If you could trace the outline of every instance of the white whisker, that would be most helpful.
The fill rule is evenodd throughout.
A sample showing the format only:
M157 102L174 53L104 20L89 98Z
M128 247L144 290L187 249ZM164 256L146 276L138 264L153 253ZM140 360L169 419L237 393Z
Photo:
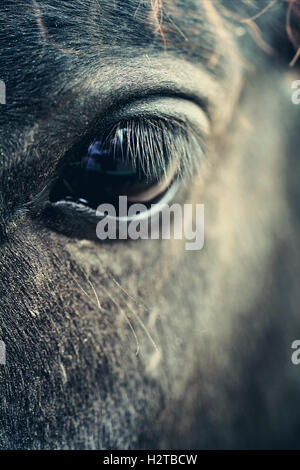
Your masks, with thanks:
M136 350L136 355L140 354L139 353L140 347L138 338L133 326L129 319L124 310L114 298L110 295L106 289L104 289L106 294L114 304L120 311L126 320L135 338L136 342L137 349Z
M148 338L153 346L155 350L159 352L159 349L151 335L149 331L144 323L131 306L127 303L127 306L135 317L138 322L146 334ZM126 291L114 277L111 273L109 273L111 278L118 288L132 300L134 300L137 304L137 301L127 292ZM148 311L149 311L149 309L145 307Z

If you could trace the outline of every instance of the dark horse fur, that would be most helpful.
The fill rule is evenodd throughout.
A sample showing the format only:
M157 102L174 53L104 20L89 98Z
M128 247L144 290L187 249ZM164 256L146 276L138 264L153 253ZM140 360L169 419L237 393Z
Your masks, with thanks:
M0 6L0 77L6 84L6 105L0 105L0 338L6 343L6 365L0 365L0 449L255 448L299 448L300 418L300 369L291 362L291 343L300 337L299 254L299 108L291 102L291 84L299 75L294 53L299 40L297 2L254 0L162 0L72 0L2 0ZM89 231L83 215L74 209L73 216L58 214L48 199L51 185L65 154L79 141L97 118L101 123L142 101L144 110L155 103L162 111L170 98L180 113L185 102L193 103L209 123L205 160L176 196L178 203L205 203L205 245L203 251L185 251L185 240L149 240L102 243L94 239L95 223ZM190 154L191 162L200 156Z

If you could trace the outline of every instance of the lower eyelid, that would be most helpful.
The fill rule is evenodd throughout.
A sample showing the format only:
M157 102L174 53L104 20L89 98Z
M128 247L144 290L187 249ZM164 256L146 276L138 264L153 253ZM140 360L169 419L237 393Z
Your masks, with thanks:
M103 219L103 214L99 214L94 210L88 207L71 202L63 201L59 201L55 203L48 202L45 207L43 214L45 224L51 229L68 236L73 236L79 238L85 238L93 240L98 240L96 233L96 226L99 221ZM116 220L123 223L124 222L139 221L149 219L160 211L174 199L181 187L181 181L178 179L173 182L157 203L152 205L150 209L143 212L137 216L131 217L118 217Z

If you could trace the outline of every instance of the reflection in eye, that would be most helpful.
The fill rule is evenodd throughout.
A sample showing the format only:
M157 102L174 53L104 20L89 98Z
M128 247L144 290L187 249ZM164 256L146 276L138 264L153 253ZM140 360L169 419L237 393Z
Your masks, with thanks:
M187 163L189 151L187 132L183 124L170 124L167 120L140 119L118 123L108 134L96 136L86 140L74 152L49 196L52 202L65 200L84 204L94 209L103 203L110 203L118 207L118 196L127 196L129 203L142 202L149 205L158 201L168 189L174 180L179 177Z

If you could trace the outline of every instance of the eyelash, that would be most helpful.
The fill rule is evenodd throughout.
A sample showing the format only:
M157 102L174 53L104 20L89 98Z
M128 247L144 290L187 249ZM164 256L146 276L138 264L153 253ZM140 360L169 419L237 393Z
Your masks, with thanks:
M118 133L122 130L126 130L128 152L124 157L124 161L136 166L140 165L144 175L149 180L166 176L168 164L174 165L177 169L177 175L180 179L193 176L205 152L205 147L203 139L189 126L185 122L168 118L152 118L143 117L120 121L106 132L103 137L103 142L117 142ZM109 147L113 155L115 150L112 143Z

